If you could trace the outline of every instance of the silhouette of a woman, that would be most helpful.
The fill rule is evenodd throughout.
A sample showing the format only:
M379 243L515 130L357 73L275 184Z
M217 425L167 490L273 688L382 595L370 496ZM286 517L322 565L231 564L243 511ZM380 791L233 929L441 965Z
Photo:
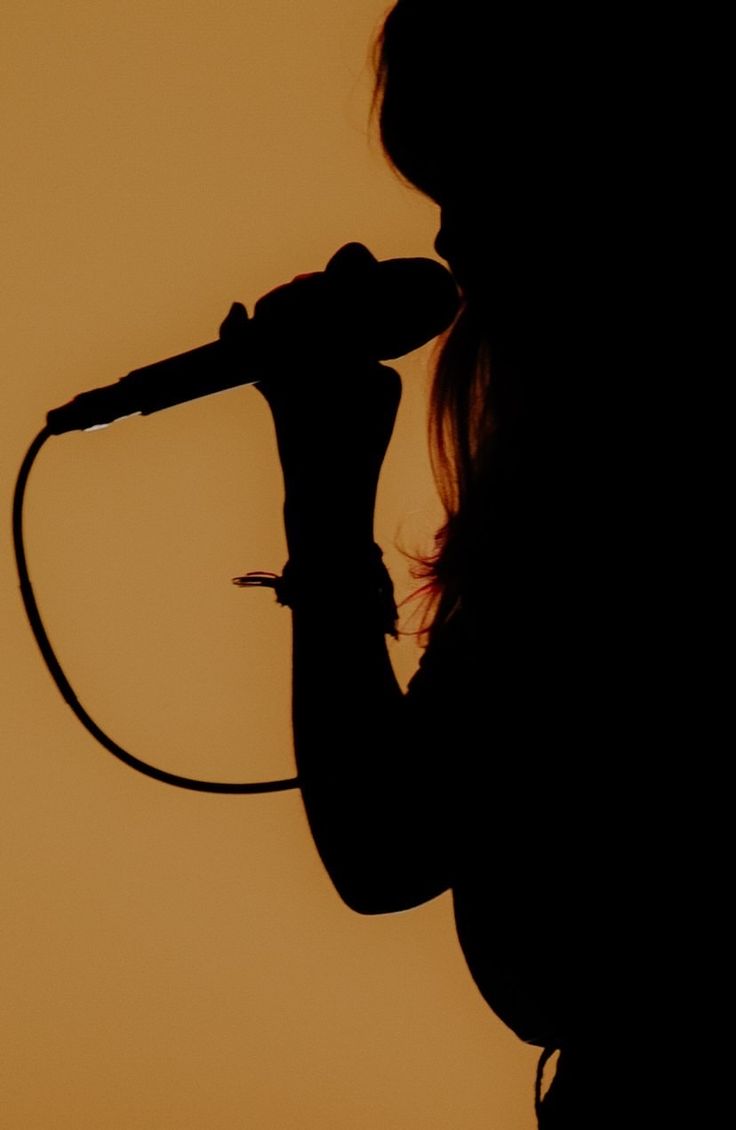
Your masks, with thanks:
M637 276L648 264L630 178L646 182L646 79L637 56L605 13L576 17L556 6L486 5L474 0L399 0L387 17L379 45L377 103L384 146L395 168L441 208L437 251L448 263L462 293L462 307L437 363L432 406L432 451L447 518L427 567L435 600L428 647L406 695L395 680L386 646L386 582L372 534L376 487L401 394L397 374L376 364L346 374L330 361L306 358L297 377L261 385L273 412L283 470L293 629L293 719L297 762L308 818L320 856L345 903L366 915L411 907L451 889L460 942L474 980L492 1009L524 1040L560 1052L556 1076L537 1113L544 1129L631 1125L631 1094L644 1086L642 1047L648 1037L639 973L657 948L651 881L657 866L645 832L654 786L641 754L653 720L645 686L656 629L641 592L641 567L647 560L646 484L630 424L616 391L622 370L632 382L644 330ZM332 646L339 631L352 648L350 663L335 660ZM625 1034L626 1071L607 1082Z

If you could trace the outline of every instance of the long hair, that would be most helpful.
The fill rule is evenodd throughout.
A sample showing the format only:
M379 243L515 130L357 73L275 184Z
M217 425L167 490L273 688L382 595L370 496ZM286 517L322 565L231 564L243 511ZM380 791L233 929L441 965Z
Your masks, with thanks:
M493 364L484 302L464 296L457 318L441 342L437 355L430 398L429 443L431 466L445 516L432 553L415 558L415 576L425 582L419 592L427 597L422 631L437 629L459 609L488 527L487 482L496 444L499 418L504 414ZM391 10L376 43L374 107L386 156L403 179L436 199L442 194L444 171L463 147L468 148L468 137L482 113L479 103L480 58L467 59L467 45L475 40L470 29L477 19L472 6L460 3L448 25L446 3L402 1ZM464 118L458 117L458 107L464 104Z
M587 432L594 460L603 448L615 349L631 359L635 320L631 301L621 319L621 294L634 295L639 281L631 278L631 262L644 259L638 246L630 252L643 224L631 178L646 175L646 73L626 51L625 24L612 26L605 12L585 16L557 6L481 5L475 0L398 0L387 16L376 45L374 105L385 152L400 176L461 218L463 251L471 258L472 285L463 288L464 304L442 347L435 370L430 403L429 452L446 518L422 570L434 599L432 632L475 592L489 587L488 566L503 538L508 545L520 530L513 515L542 496L551 474L564 474L569 451L580 453ZM623 85L621 57L629 61Z
M434 552L417 560L415 575L425 581L423 591L427 597L424 626L431 620L437 628L459 610L470 567L480 548L479 541L488 515L484 513L485 492L484 474L491 462L496 429L493 408L491 360L488 346L474 308L466 303L462 307L452 327L441 344L435 366L430 398L429 427L430 461L444 515L443 523L435 536Z

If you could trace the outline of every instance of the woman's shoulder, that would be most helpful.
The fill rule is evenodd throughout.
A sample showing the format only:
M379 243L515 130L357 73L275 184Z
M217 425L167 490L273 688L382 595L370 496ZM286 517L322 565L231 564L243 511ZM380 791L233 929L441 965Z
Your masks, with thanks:
M432 627L417 669L408 686L409 694L415 696L456 694L464 689L468 692L484 674L489 674L491 644L480 620L471 617L461 610Z

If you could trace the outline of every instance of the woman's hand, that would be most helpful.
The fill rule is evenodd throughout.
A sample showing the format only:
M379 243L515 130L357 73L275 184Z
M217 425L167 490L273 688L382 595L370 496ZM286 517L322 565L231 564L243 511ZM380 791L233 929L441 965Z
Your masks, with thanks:
M351 344L342 332L342 326L328 327L325 322L324 274L301 276L269 293L257 305L255 323L264 334L261 365L264 376L256 386L271 408L285 483L287 532L291 556L302 547L308 532L321 536L336 525L346 538L372 539L372 519L380 471L392 433L401 395L401 381L395 370L351 353ZM221 328L220 337L235 336L249 319L244 308L235 303Z
M284 479L286 535L292 559L335 533L346 547L351 543L368 545L373 543L373 520L380 472L394 426L401 395L401 380L394 370L376 363L352 363L349 357L339 366L335 358L322 365L306 360L297 372L275 374L257 385L272 411Z

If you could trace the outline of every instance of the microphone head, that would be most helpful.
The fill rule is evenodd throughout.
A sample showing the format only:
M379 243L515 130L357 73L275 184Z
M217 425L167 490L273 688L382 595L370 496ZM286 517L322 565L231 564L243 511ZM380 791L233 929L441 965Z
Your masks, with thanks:
M263 296L255 305L253 323L264 348L269 351L342 355L378 360L393 360L418 348L448 328L456 316L459 305L458 289L450 273L436 260L425 258L400 258L378 261L363 244L351 243L341 248L329 261L324 271L300 276Z
M340 317L340 333L350 347L378 360L392 360L415 350L446 330L456 317L459 306L458 289L449 271L435 260L422 257L379 260L361 243L349 243L339 250L328 263L324 273L325 283L332 292Z
M457 315L460 303L458 289L449 271L435 260L424 258L397 259L385 260L380 265L381 284L377 289L374 311L377 355L378 360L392 360L417 349L448 329Z

